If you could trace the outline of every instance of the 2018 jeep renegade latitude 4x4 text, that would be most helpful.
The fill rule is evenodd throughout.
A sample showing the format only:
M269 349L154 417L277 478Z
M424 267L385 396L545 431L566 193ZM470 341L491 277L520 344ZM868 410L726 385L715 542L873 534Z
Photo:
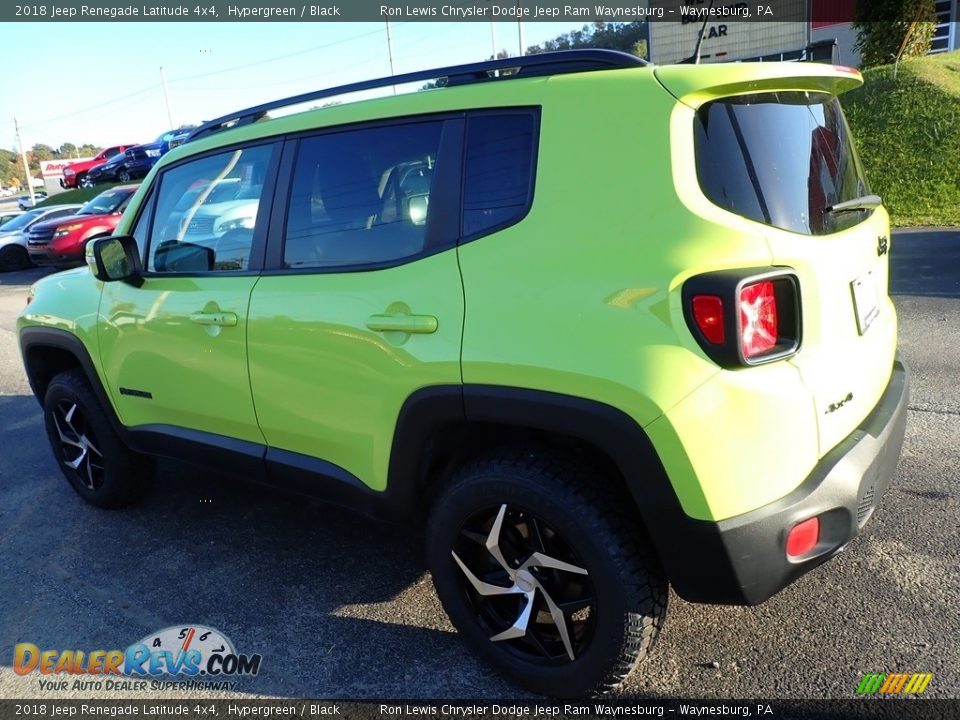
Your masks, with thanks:
M812 63L653 67L618 52L576 51L418 73L362 84L383 86L443 77L438 90L345 104L266 121L276 102L207 123L157 164L131 202L114 236L92 244L86 268L39 281L18 325L23 358L58 463L77 493L93 504L112 508L136 500L145 489L153 454L205 462L400 523L425 526L429 566L441 601L461 636L493 665L529 689L559 697L612 689L648 653L665 618L668 581L681 597L700 602L755 605L840 551L861 530L894 473L904 435L908 376L896 357L896 315L887 293L888 216L867 185L836 96L862 82L857 72ZM310 101L359 88L350 85L295 98Z

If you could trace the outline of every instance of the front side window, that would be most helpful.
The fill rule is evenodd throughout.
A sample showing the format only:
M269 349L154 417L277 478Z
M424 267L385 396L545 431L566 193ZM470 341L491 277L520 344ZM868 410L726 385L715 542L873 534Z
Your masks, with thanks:
M288 205L283 260L285 268L308 268L366 266L392 262L419 255L424 249L431 191L436 167L443 121L436 121L336 132L305 139L300 143Z
M863 221L870 214L870 209L840 213L827 211L831 205L859 198L870 193L837 97L821 93L783 92L741 96L708 103L698 111L694 131L698 180L704 193L714 204L742 216L776 227L804 234L821 235L840 231Z
M155 202L156 208L150 234L147 267L150 272L190 272L239 271L248 269L260 200L272 151L270 145L232 150L177 165L162 174Z

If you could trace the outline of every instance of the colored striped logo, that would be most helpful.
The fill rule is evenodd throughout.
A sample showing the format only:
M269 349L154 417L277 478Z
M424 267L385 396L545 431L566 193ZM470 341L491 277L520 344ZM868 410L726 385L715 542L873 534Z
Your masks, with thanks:
M885 694L889 695L900 694L922 694L926 689L932 679L932 673L866 673L855 691L860 695L875 694Z

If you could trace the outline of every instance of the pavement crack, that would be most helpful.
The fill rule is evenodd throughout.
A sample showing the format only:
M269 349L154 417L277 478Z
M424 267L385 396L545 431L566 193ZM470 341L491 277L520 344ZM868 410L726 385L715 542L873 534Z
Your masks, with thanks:
M927 406L912 405L908 405L908 410L918 412L946 415L960 416L960 410L945 408L939 408Z

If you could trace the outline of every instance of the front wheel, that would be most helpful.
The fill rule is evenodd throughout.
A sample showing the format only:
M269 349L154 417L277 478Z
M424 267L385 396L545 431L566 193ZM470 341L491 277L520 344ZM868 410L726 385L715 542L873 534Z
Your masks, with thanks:
M121 169L118 174L118 179L122 182L126 183L131 181L132 177L128 169Z
M440 600L455 627L469 644L503 674L535 692L556 697L576 697L606 692L619 685L651 649L666 615L667 588L662 571L646 545L637 518L625 511L628 501L609 489L609 481L576 461L558 459L545 450L499 451L462 469L433 505L427 538L429 564Z
M32 265L27 250L21 246L17 245L9 245L0 249L0 272L7 272L25 269Z
M81 188L90 188L94 187L94 183L88 174L83 174L78 177L77 182L77 186Z
M84 500L99 507L114 508L133 503L140 498L148 486L152 473L152 465L148 459L131 451L116 434L81 370L69 370L54 377L47 389L44 401L45 425L54 456L62 472L72 487Z

